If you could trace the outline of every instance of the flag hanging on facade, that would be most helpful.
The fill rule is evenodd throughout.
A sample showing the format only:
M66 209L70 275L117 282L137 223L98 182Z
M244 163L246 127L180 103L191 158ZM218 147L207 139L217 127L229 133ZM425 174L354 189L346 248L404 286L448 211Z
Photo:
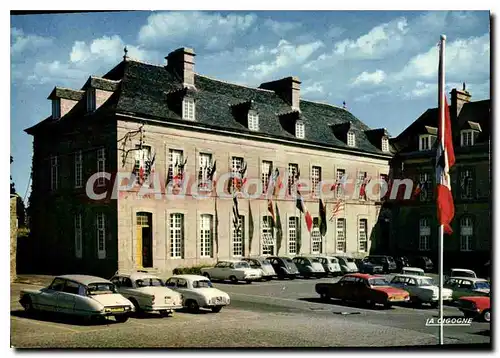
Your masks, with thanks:
M450 116L444 85L444 76L443 49L444 43L441 42L439 61L439 95L438 138L438 142L436 156L437 210L437 216L439 225L443 225L445 233L449 234L453 233L450 224L453 219L455 210L451 188L451 183L449 171L455 162L455 158L452 140L452 134Z
M333 221L335 217L341 213L344 209L344 202L339 198L333 207L331 216L329 220L332 221Z
M359 198L366 200L366 187L370 181L371 179L372 178L365 177L362 182L361 184L359 196L361 197Z
M239 213L237 197L235 195L233 198L233 225L237 233L240 229L240 217Z
M274 211L273 204L271 199L268 199L268 210L271 215L272 219L272 223L271 223L274 228L276 225L276 220Z
M322 199L319 199L319 221L320 219L319 228L321 236L325 236L327 231L326 209L326 205L327 204L323 203Z
M249 225L248 223L249 231L249 254L251 254L252 243L254 234L254 227L253 216L251 208L250 199L248 202L248 207Z
M278 206L276 201L275 205L276 213L276 229L277 227L276 236L276 254L278 255L281 247L283 234L282 231L282 227L280 214Z
M299 191L297 191L298 197L297 196L296 207L306 216L304 216L307 228L310 234L313 225L313 221L312 217L306 207L303 199L302 196Z
M215 175L216 177L216 162L215 160L211 168L209 169L207 177L208 185L211 185L212 190L216 185Z
M267 189L267 194L269 198L269 195L276 195L276 189L278 186L278 180L280 173L278 168L275 168L274 172L270 173L269 177L269 181Z

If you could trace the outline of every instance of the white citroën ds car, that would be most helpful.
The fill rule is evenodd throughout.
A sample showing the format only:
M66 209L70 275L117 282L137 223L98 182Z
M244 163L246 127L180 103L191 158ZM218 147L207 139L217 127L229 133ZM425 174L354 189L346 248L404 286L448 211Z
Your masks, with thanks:
M118 292L128 299L134 304L136 312L158 312L163 316L169 316L174 310L183 308L182 303L182 295L164 286L163 281L153 274L140 272L124 273L117 272L111 279L117 288Z
M262 271L259 269L255 269L251 268L248 262L241 260L221 260L213 267L206 267L201 269L201 274L211 280L229 280L233 283L237 283L239 281L245 281L249 284L262 278Z
M211 281L206 277L198 275L175 275L166 280L166 286L181 293L183 297L183 305L193 312L197 312L201 308L206 308L210 309L214 312L218 312L225 306L230 305L230 298L228 294L220 290L213 287Z
M116 322L125 322L128 320L130 313L134 311L134 306L130 301L117 292L115 287L111 281L102 278L84 275L64 275L55 277L53 281L48 287L40 289L26 289L21 291L20 296L20 303L26 311L31 311L35 310L62 313L72 315L80 316L89 321L94 318L114 316Z

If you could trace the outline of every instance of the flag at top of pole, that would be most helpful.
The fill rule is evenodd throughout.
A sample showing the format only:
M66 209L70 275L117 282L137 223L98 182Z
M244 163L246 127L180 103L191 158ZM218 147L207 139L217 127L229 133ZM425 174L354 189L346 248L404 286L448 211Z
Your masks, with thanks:
M438 121L438 142L436 156L436 173L437 193L436 197L437 203L437 216L439 225L443 225L444 232L448 234L453 233L450 224L454 216L454 204L451 189L451 183L449 171L455 162L455 158L452 140L452 134L450 116L445 89L445 76L444 49L446 37L442 34L441 39L439 62L439 84L438 89L439 93L438 106L439 110Z

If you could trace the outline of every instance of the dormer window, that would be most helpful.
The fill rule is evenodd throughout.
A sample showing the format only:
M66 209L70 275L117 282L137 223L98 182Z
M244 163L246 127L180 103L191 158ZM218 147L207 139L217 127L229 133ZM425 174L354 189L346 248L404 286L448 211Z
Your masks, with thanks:
M95 90L94 88L88 88L86 95L87 112L90 112L88 113L95 111L96 107L96 103Z
M60 99L58 98L52 100L52 118L55 119L59 119L61 115Z
M462 130L461 133L461 146L473 146L474 144L474 130Z
M383 137L382 139L381 148L383 152L389 152L389 141L387 137Z
M436 136L425 134L427 135L420 135L419 140L419 150L422 151L426 151L431 149L436 139Z
M354 147L356 145L355 136L354 132L348 132L347 135L347 145L350 147Z
M248 114L248 126L249 130L254 131L258 131L259 129L259 118L258 114L254 111L249 111Z
M195 103L193 98L186 97L183 99L182 114L182 119L194 121L195 119Z
M304 124L301 120L297 120L295 124L295 134L297 138L304 139L305 135L305 129Z

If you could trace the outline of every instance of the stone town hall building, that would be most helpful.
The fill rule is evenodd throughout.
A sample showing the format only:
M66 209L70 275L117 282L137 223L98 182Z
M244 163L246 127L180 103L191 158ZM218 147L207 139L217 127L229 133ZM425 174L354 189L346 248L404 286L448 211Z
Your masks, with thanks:
M328 225L326 235L322 237L318 230L319 200L304 194L305 204L314 220L312 232L308 232L302 214L297 210L295 198L275 198L280 213L282 233L278 244L276 229L271 223L267 200L238 198L240 231L233 224L233 199L216 198L211 194L202 201L189 194L179 199L140 197L134 189L122 192L116 198L110 197L116 173L133 173L145 175L140 165L154 154L154 170L172 183L183 168L186 177L206 178L215 163L217 175L239 171L246 163L248 180L258 178L265 186L276 167L292 181L300 171L300 179L309 180L313 187L323 180L333 181L345 174L355 179L388 175L391 156L387 132L383 129L371 129L343 108L300 99L300 82L295 76L261 84L257 89L215 80L194 72L194 50L181 48L167 55L167 65L151 65L126 58L102 77L91 76L80 91L56 87L48 98L52 103L52 115L27 130L34 138L31 206L32 232L38 244L37 251L40 270L53 273L84 272L108 276L118 269L153 268L168 274L173 268L214 263L217 259L276 254L294 256L298 254L341 253L363 256L370 251L381 203L356 197L346 199L344 208ZM102 200L89 199L86 193L88 180L97 172L110 172L111 178L99 177L91 181L91 191L106 194ZM337 198L325 198L328 219Z

